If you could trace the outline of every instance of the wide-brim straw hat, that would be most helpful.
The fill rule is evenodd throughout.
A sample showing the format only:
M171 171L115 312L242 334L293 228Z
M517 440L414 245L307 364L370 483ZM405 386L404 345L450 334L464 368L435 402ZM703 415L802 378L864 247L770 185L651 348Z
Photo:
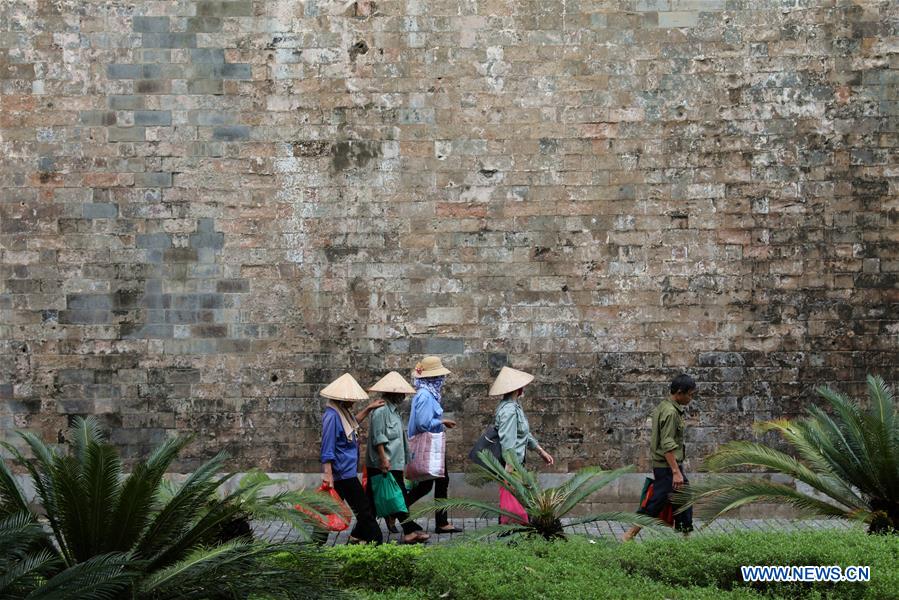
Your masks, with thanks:
M320 393L323 397L338 401L351 402L368 399L367 393L349 373L345 373L325 387Z
M532 375L519 370L504 366L493 383L489 391L489 396L494 396L503 395L515 391L524 387L533 381L535 377Z
M421 378L434 377L451 374L451 372L443 366L440 358L436 356L429 356L422 359L416 366L412 373L412 378Z
M412 394L416 391L397 371L391 371L367 390L370 392L395 393L400 394Z

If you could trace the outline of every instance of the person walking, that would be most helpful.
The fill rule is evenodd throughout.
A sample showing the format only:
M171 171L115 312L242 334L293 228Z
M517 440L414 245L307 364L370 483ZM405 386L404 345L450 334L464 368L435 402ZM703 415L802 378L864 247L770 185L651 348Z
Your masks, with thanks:
M503 456L508 452L515 456L519 464L524 464L527 449L535 450L548 465L554 465L554 458L542 448L530 430L529 422L519 401L523 394L525 387L535 379L533 375L508 367L504 365L488 392L488 396L502 396L495 412L495 423ZM506 470L511 472L512 468L511 464L506 464Z
M456 426L455 421L443 418L442 393L444 382L450 371L443 366L440 357L428 356L417 364L412 375L416 392L413 398L407 433L410 439L415 435L428 432L433 433L441 433ZM435 500L447 498L449 478L449 474L446 468L444 453L443 477L421 481L415 484L408 494L407 507L429 493L433 487ZM446 510L437 510L435 517L435 532L439 534L462 532L450 524Z
M357 476L359 454L358 447L359 422L364 420L370 412L384 405L384 400L373 401L355 416L350 410L355 401L368 399L368 395L350 374L345 373L322 390L319 394L328 399L322 421L322 436L320 457L323 468L322 480L324 485L335 490L338 494L351 508L356 518L356 524L350 534L349 543L382 542L382 532L375 519L373 509Z
M671 494L684 488L689 482L683 471L683 462L685 454L685 430L684 409L692 401L697 387L694 379L688 375L682 374L674 378L669 386L669 397L658 404L652 414L651 453L653 472L653 493L644 506L639 509L636 513L658 518L667 504L671 503L674 514L674 529L687 535L693 530L692 507L678 514L679 505L674 505L670 498ZM623 537L623 541L632 540L642 528L634 525Z
M382 477L393 477L399 486L407 505L409 504L409 494L404 482L404 468L409 459L409 449L407 433L404 428L399 409L407 394L411 394L416 391L398 372L392 371L367 390L381 393L385 402L383 406L374 410L371 414L366 456L366 466L369 474L367 493L374 507L373 487L375 478ZM430 537L415 521L407 521L408 511L387 516L388 529L395 532L393 522L398 519L401 523L404 543L419 543L427 541Z

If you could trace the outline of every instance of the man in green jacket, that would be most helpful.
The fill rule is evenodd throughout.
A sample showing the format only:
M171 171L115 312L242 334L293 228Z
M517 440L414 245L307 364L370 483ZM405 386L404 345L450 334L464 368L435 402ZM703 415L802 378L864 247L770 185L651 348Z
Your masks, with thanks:
M651 453L654 479L652 497L636 512L657 518L670 500L670 494L681 489L689 483L683 472L683 464L685 449L684 439L685 425L683 413L686 406L692 400L696 390L695 380L688 375L682 374L674 378L669 387L670 396L657 405L652 415ZM677 515L678 505L672 505L675 512L674 519L674 528L686 534L693 530L692 517L692 507ZM642 528L635 526L624 535L623 541L632 540Z

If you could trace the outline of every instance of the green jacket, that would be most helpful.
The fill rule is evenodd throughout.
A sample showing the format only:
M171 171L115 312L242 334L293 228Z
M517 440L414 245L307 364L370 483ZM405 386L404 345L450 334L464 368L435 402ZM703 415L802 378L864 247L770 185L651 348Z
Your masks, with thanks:
M527 418L520 404L515 400L504 400L499 403L495 413L495 423L503 453L510 450L514 452L519 462L523 462L527 448L534 449L538 448L538 443L535 437L531 434Z
M654 410L652 416L652 427L651 452L653 467L669 467L665 457L665 452L673 452L678 463L684 461L684 439L685 423L683 415L685 408L669 398L661 402Z
M391 470L403 470L409 458L408 440L398 406L388 402L383 406L378 408L371 413L366 456L366 465L370 468L379 468L380 460L377 445L386 444L385 451L391 463Z

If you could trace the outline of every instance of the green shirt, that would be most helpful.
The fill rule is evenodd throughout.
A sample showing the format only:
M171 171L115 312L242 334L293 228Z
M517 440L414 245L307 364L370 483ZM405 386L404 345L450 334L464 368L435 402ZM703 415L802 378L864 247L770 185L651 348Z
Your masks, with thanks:
M515 400L504 400L499 403L495 413L495 425L497 429L501 446L504 453L509 450L514 452L519 462L524 462L526 448L535 449L539 446L536 438L531 434L527 418L520 404Z
M408 459L408 442L398 406L388 402L383 406L378 408L370 414L370 429L368 437L366 463L368 467L380 468L380 459L377 445L386 444L385 451L391 463L391 470L403 470Z
M669 398L661 402L654 410L652 416L652 428L651 451L653 467L669 467L665 457L665 452L673 452L678 464L684 460L684 435L685 425L683 415L684 407Z

